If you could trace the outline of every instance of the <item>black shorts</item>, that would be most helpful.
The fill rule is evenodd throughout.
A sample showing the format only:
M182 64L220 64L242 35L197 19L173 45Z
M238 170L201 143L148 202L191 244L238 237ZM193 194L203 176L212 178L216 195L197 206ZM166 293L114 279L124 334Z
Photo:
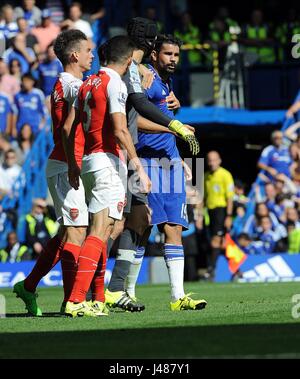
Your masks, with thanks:
M134 193L136 194L131 193L129 189L127 187L126 201L126 205L124 209L124 213L127 214L131 212L131 210L132 206L141 205L148 205L148 199L146 194L138 193ZM133 171L129 170L128 174L128 178L130 178L131 175L133 175Z
M210 223L209 228L211 237L214 236L219 236L221 237L225 235L225 229L224 225L227 213L227 209L222 207L218 207L208 211L210 220Z

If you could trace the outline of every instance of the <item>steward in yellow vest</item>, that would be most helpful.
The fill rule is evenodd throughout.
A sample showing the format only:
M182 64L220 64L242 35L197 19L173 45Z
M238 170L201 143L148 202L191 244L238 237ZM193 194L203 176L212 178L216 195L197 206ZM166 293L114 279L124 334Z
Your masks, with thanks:
M27 246L23 245L21 245L18 241L17 236L15 232L10 232L7 237L7 246L3 249L0 250L0 263L12 263L24 261L29 260L31 259L31 255L29 250Z
M269 26L263 22L263 13L259 10L255 10L252 14L252 20L251 24L246 25L243 35L243 42L246 47L245 49L246 51L254 53L258 55L259 61L261 63L274 63L276 60L275 47L274 49L275 42L271 35L271 31Z
M198 27L193 25L192 23L190 14L186 12L182 15L181 22L181 27L177 30L175 30L174 34L176 38L180 39L183 43L188 44L194 45L200 44L201 36L200 31ZM189 63L193 65L201 63L201 55L200 51L196 50L190 50L188 53L188 57Z

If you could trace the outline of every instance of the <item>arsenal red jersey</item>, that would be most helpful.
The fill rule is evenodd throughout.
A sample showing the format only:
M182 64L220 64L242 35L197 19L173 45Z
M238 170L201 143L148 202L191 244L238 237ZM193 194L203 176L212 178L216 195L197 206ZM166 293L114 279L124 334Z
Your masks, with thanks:
M85 135L85 146L83 164L83 172L100 169L111 165L110 159L115 157L123 159L122 153L115 137L110 115L114 113L122 113L126 116L126 109L127 91L126 86L117 72L109 68L103 68L95 75L91 76L84 82L79 91L78 98L78 107Z
M62 129L70 111L71 107L77 97L79 89L82 84L82 80L76 78L69 73L63 72L58 77L51 95L51 106L52 128L54 143L54 147L49 159L67 162L63 146L62 137ZM78 164L81 164L84 147L84 136L81 124L76 131L75 156Z

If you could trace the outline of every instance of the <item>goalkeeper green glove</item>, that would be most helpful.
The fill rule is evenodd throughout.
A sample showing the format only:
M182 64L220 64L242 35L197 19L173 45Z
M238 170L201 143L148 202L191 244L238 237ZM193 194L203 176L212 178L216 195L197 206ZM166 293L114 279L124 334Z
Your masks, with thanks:
M172 120L169 125L169 129L174 132L179 136L185 141L189 143L190 151L191 151L193 155L197 155L200 151L200 148L199 143L194 134L194 133L185 126L180 121L176 120Z

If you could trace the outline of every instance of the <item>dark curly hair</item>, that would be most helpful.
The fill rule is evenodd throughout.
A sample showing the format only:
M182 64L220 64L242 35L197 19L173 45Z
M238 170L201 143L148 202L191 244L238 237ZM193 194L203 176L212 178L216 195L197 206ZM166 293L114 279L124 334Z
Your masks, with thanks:
M78 30L72 29L71 30L67 30L60 33L54 42L54 51L56 55L61 62L64 66L70 62L70 56L73 50L79 49L80 42L83 40L87 40L87 36L82 32Z
M159 53L163 45L163 44L167 44L176 45L180 48L182 44L182 41L174 36L170 34L161 34L157 36L153 50L154 50L158 53Z

